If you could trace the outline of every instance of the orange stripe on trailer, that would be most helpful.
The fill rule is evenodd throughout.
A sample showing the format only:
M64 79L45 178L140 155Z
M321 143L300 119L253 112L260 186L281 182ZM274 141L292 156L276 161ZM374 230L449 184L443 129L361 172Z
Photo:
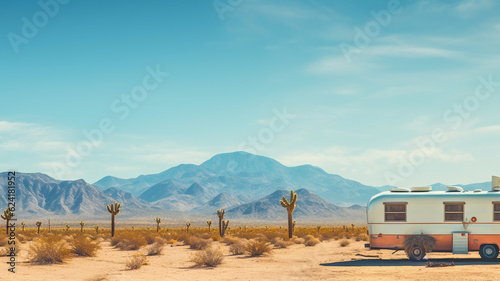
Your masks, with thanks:
M402 244L405 239L410 236L416 236L414 235L394 235L374 234L370 234L370 247L373 249L393 249L397 248L401 249L403 248ZM500 248L500 235L489 235L473 234L469 234L468 241L468 245L469 251L478 251L480 246L483 244L497 244ZM436 239L436 245L434 251L452 252L453 248L453 234L448 234L446 235L427 235Z

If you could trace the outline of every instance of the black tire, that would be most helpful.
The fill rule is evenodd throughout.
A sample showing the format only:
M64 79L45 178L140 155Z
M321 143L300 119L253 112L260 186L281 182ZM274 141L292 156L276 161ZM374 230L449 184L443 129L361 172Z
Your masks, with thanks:
M411 247L407 253L408 258L413 261L421 261L425 256L426 255L424 247L420 246L413 246L412 249Z
M480 245L479 253L482 259L487 261L491 261L496 259L497 258L499 254L499 250L497 245L491 244Z

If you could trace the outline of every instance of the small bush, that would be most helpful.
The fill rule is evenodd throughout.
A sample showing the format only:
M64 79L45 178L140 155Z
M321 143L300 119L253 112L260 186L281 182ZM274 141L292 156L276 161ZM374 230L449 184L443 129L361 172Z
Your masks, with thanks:
M274 244L276 248L286 248L294 243L295 242L290 241L286 241L281 238L277 237L279 238L275 238L273 242L275 242L272 244Z
M292 238L292 242L294 242L296 244L303 244L305 243L305 239L304 238L300 238L295 236Z
M202 266L204 265L210 267L215 267L220 264L222 263L224 256L223 258L223 253L220 247L209 247L205 249L204 250L197 253L191 258L191 261L195 263L198 266Z
M29 250L30 257L30 261L34 263L41 264L47 264L60 263L66 260L71 257L71 252L66 242L62 240L61 236L52 235L47 237L40 239L32 244Z
M319 242L320 244L320 240L311 235L307 235L305 239L305 246L314 246L318 244Z
M340 241L339 244L341 247L345 247L349 245L350 244L349 240L345 239L344 239Z
M189 242L190 246L190 249L194 249L201 250L211 246L212 242L212 240L206 239L201 239L197 237L192 237Z
M231 236L227 236L223 238L223 242L227 244L227 245L231 245L237 242L240 239L237 237Z
M96 256L97 251L101 248L98 244L94 242L90 239L83 236L84 235L80 235L75 238L74 239L72 243L72 252L80 256L87 256L92 257Z
M163 248L164 248L163 244L156 242L146 247L146 255L149 256L157 255L161 255Z
M178 243L178 241L174 239L171 239L167 241L167 244L174 244Z
M142 237L140 233L126 233L113 238L112 237L112 242L111 244L122 250L137 250L141 247L147 245L147 240L143 237Z
M133 270L141 268L143 264L144 265L147 264L147 260L145 256L140 254L137 254L133 256L126 262L126 267L131 270Z
M235 243L231 245L229 250L231 254L236 255L240 255L244 254L245 251L247 246L248 240L244 239L240 239L235 242Z
M355 240L358 241L368 241L369 238L367 234L362 233L358 235Z
M246 248L246 252L247 252L252 256L260 256L267 253L270 253L272 249L269 244L265 241L254 240L250 240L247 244Z

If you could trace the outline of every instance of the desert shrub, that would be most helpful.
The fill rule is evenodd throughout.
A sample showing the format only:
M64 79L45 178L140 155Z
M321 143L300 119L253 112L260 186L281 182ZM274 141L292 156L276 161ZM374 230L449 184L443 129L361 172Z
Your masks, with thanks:
M178 243L178 241L173 239L171 239L167 241L167 244L174 244Z
M245 251L247 246L248 240L246 239L240 239L231 245L229 250L231 254L235 255L239 255L244 254Z
M319 242L320 244L320 240L312 235L307 235L305 238L305 243L303 243L307 246L314 246L318 244Z
M191 261L195 263L198 266L202 266L204 265L210 267L215 267L220 264L222 263L223 259L224 258L223 253L220 247L208 247L202 251L196 253L191 259Z
M143 234L142 233L142 237L145 239L147 244L150 245L154 243L155 243L156 238L157 238L156 234L155 234L151 232L147 232Z
M260 256L267 253L270 253L272 249L269 244L265 241L261 241L253 239L247 243L246 250L250 255L251 256Z
M278 237L273 240L273 244L274 244L276 248L286 248L294 243L295 242L289 241L287 241L279 237Z
M131 270L133 270L141 268L143 264L144 265L147 264L147 259L144 255L138 254L137 254L133 256L126 262L126 267Z
M123 233L113 238L112 237L111 245L115 246L120 249L123 250L137 250L141 247L147 245L147 241L138 231L137 233L127 232L128 233Z
M149 256L157 255L161 255L163 248L164 248L163 244L156 242L146 247L146 255Z
M339 242L339 244L341 247L345 247L349 245L350 244L349 240L345 239L343 239L343 240Z
M336 235L332 232L325 232L324 234L323 232L319 238L321 241L328 241L334 238L335 238Z
M369 238L367 234L362 233L357 235L355 240L358 241L368 241Z
M431 252L435 246L437 240L433 237L425 235L418 235L416 236L411 236L405 239L403 243L403 247L406 253L409 253L410 249L414 247L415 246L420 246L424 247L426 253L427 252Z
M197 237L192 237L189 242L190 246L190 249L194 249L201 250L211 246L212 242L212 240L206 239L201 239Z
M82 235L79 235L73 239L72 244L72 252L80 256L85 256L94 257L99 249L101 248L98 244L94 242L90 239Z
M30 261L34 263L41 264L47 264L60 263L66 260L71 257L71 252L66 242L62 240L61 236L51 235L40 239L34 242L29 249Z
M293 242L296 244L303 244L305 243L305 239L303 238L297 237L293 237L292 239L292 243Z
M227 244L227 245L231 245L237 242L240 239L237 237L231 236L227 236L223 238L223 242Z

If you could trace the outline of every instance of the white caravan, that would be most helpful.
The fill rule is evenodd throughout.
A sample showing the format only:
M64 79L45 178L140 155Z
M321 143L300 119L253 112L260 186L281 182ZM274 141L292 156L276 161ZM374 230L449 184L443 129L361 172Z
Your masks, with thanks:
M500 240L500 177L493 176L492 181L492 189L487 191L479 190L464 190L460 187L454 186L447 187L447 191L432 191L432 187L394 188L389 191L379 193L370 199L367 206L367 217L369 240L368 248L375 249L402 249L403 242L407 237L421 235L431 236L437 240L433 251L452 252L456 254L466 254L470 251L478 251L484 260L495 260L499 254ZM421 260L425 255L424 245L414 245L407 253L411 260Z

